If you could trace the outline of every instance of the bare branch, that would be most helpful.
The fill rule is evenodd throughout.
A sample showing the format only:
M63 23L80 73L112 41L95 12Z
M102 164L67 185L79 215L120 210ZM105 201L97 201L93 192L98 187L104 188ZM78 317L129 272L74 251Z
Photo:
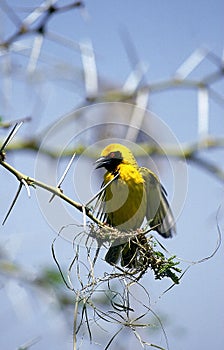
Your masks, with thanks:
M59 197L66 202L81 212L83 212L83 205L73 200L69 197L64 194L56 187L51 186L44 183L28 176L20 172L10 165L4 161L0 161L0 165L1 165L15 176L20 182L21 184L22 179L26 182L28 186L37 187L39 187ZM90 212L89 208L86 207L85 210L86 210L86 214L89 218L100 226L103 227L103 223L99 220Z

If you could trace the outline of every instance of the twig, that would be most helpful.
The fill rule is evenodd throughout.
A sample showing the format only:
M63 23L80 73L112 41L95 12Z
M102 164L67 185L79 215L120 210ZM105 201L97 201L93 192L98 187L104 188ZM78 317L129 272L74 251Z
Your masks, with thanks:
M39 187L59 197L66 202L81 212L83 212L83 205L73 200L60 191L57 187L54 187L30 177L20 172L6 162L2 160L2 162L0 159L0 165L1 165L10 172L11 172L21 183L22 179L26 182L28 186L37 187ZM93 221L101 227L104 227L104 224L99 220L90 212L89 208L85 208L86 212L86 215Z
M62 279L64 283L68 289L74 291L74 289L72 285L71 286L70 282L69 280L69 284L66 280L62 271L59 263L56 257L54 246L57 239L59 235L53 240L51 247L52 255L52 256L55 262Z
M221 245L222 239L221 231L218 220L218 216L221 209L221 206L220 206L217 211L216 220L217 230L218 232L218 236L215 248L214 249L211 253L211 254L205 257L195 261L189 261L185 259L176 257L176 260L187 263L189 264L183 272L179 278L179 280L183 278L183 277L190 268L195 265L203 263L213 258L218 251ZM174 283L161 294L159 298L160 298L177 284ZM156 239L157 242L164 251L165 251L170 255L172 255L160 242Z
M74 313L73 330L73 350L77 350L77 335L76 331L77 327L77 322L78 312L80 297L80 291L78 291L76 295L76 299L75 304Z

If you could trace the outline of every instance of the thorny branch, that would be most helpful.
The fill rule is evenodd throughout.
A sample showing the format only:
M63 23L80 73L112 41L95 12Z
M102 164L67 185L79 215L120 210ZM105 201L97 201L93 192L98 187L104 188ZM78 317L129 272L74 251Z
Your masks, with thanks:
M83 233L87 236L85 244L86 252L86 262L80 260L80 248L79 243L74 240L73 245L76 249L75 255L69 267L67 278L64 275L56 256L54 245L56 240L54 240L52 247L52 255L57 266L63 281L69 290L75 293L76 299L74 314L74 349L77 349L77 335L83 327L86 327L91 342L92 336L92 323L97 324L99 320L109 323L111 322L120 326L118 331L111 338L106 347L107 349L118 334L125 328L130 328L141 344L161 349L163 348L145 341L140 337L137 331L138 328L150 327L151 323L150 319L146 319L149 312L158 318L157 319L163 332L167 350L168 348L168 340L162 324L158 316L154 314L150 306L150 302L143 305L140 301L137 300L145 310L143 314L135 318L130 315L136 311L132 307L132 299L135 299L134 294L130 288L143 288L145 293L148 294L147 292L139 281L148 270L153 270L156 279L161 279L167 277L171 279L173 284L168 290L178 283L180 278L188 271L188 267L180 277L175 274L182 272L177 266L178 262L175 256L168 258L160 251L156 250L157 245L152 236L142 240L141 237L145 235L143 231L123 233L115 229L106 226L93 215L88 206L96 197L95 195L85 206L75 201L63 193L60 188L61 183L64 179L74 158L73 156L59 182L56 187L44 183L28 176L17 170L5 161L5 150L18 130L22 123L16 123L0 150L0 165L15 176L19 182L19 188L3 223L5 222L11 211L23 186L25 186L29 195L29 187L39 187L49 192L65 201L87 216L98 226L91 224L85 228ZM113 272L98 276L95 275L95 264L99 255L99 249L114 241L117 241L118 237L122 241L134 240L138 244L137 259L139 265L130 270L116 265ZM96 296L101 294L106 298L106 302L110 307L109 312L105 312L105 306L98 305L96 301ZM81 288L74 288L73 273L74 267L76 270L77 281ZM92 254L92 241L97 242L98 247L93 257ZM121 288L121 293L111 283L119 281ZM215 143L210 143L211 147L216 147ZM86 282L83 276L87 276ZM204 259L198 262L206 261ZM100 195L99 191L96 196ZM83 271L84 266L85 274Z
M162 148L155 145L145 144L138 143L142 150L141 152L139 147L136 151L136 157L145 157L146 155L153 156L164 157L162 156L171 157L177 159L182 159L199 167L206 171L219 180L219 181L224 182L224 171L217 165L213 163L209 160L205 159L200 156L200 152L207 150L220 149L224 148L224 138L215 138L209 137L209 138L188 144L184 144L177 148L171 147L166 146ZM7 152L23 150L28 150L41 153L55 159L60 158L71 157L75 152L78 157L85 149L85 146L80 146L76 147L68 148L64 151L62 153L56 150L40 147L40 141L35 137L31 139L21 140L17 140L13 141L7 146ZM84 152L86 157L92 158L97 156L97 150L95 155L92 150L90 154L88 150Z
M29 197L30 195L29 187L39 187L43 189L48 191L54 195L52 196L57 196L66 202L75 207L79 211L83 212L83 205L73 200L62 192L60 186L64 179L74 159L75 155L74 153L70 161L65 170L65 171L56 187L47 184L30 177L24 174L16 169L5 161L5 149L19 130L23 123L23 121L15 124L13 128L2 145L0 149L0 165L3 167L15 176L19 182L19 187L14 199L6 216L2 224L4 224L10 213L13 207L14 206L23 186L25 186ZM104 226L103 223L94 216L90 211L90 210L86 204L85 209L85 213L90 219L101 227Z
M69 290L75 293L76 297L76 301L74 315L74 348L75 350L77 341L76 337L80 330L86 325L90 340L91 342L92 336L91 323L93 322L97 324L99 320L107 322L113 322L121 327L119 332L112 337L106 347L107 349L113 340L124 328L129 327L137 336L136 328L146 327L143 323L138 321L145 316L148 312L152 312L148 305L144 313L141 317L131 319L129 313L135 311L131 307L129 298L132 298L131 287L137 285L144 289L138 282L150 267L153 270L156 278L170 277L174 283L178 283L178 278L174 272L181 272L176 266L177 263L173 261L173 257L166 259L162 253L155 252L150 237L146 244L146 239L142 242L139 237L143 234L139 231L124 233L112 228L105 226L92 214L87 206L85 206L85 214L98 226L89 225L85 246L87 250L86 261L82 263L80 259L79 248L79 244L76 245L77 250L68 270L67 279L63 274L55 253L54 247L55 239L52 246L52 255L55 261L63 281ZM105 274L102 276L95 276L95 264L97 260L100 248L107 242L117 241L118 237L122 240L135 239L139 245L138 254L139 266L132 270L127 270L118 266L113 266L118 272ZM26 175L16 169L5 161L5 149L16 133L19 129L19 124L16 123L0 150L0 165L16 177L19 182L19 188L3 223L5 222L11 211L18 197L23 186L27 189L30 187L39 187L52 193L76 208L83 213L83 205L73 200L64 194L58 186L54 187L37 180ZM95 294L102 293L106 298L107 302L112 308L109 313L105 312L104 307L97 306L95 299ZM76 276L81 288L74 288L71 273L76 266ZM111 284L113 280L120 281L123 290L119 293ZM91 256L92 252L92 243L93 239L97 242L98 246L94 257ZM88 272L86 283L83 278L83 266ZM68 165L60 181L62 182L69 169ZM95 196L87 203L91 203ZM165 331L164 336L167 342ZM158 346L151 344L151 346L158 347ZM81 308L81 318L79 314ZM120 313L125 313L121 317Z
M71 205L81 212L83 212L83 206L85 209L85 214L100 227L96 229L91 225L89 232L89 236L97 240L99 248L105 241L114 242L119 237L120 241L126 241L129 239L135 239L136 243L138 246L138 255L139 265L136 270L132 271L131 275L136 275L136 273L140 271L138 278L136 280L140 279L150 266L153 269L156 279L160 279L164 277L170 277L174 283L178 283L178 279L172 271L180 272L180 270L174 266L177 264L173 261L174 256L166 260L163 254L153 250L153 245L146 242L142 238L144 233L139 231L134 232L122 233L115 229L106 226L91 213L88 205L84 206L64 194L58 186L54 187L30 177L20 172L5 161L5 155L3 155L4 149L15 133L18 128L17 124L16 124L6 141L1 149L0 164L17 178L19 182L19 188L7 214L2 224L4 224L10 213L19 195L23 185L27 187L39 187L50 192L55 196L57 196ZM95 197L94 197L86 204L89 204ZM65 171L67 173L68 169L68 165ZM104 188L97 194L98 196ZM65 178L62 175L62 180Z
M22 173L3 160L0 160L0 165L6 169L16 177L20 183L24 183L22 182L25 181L27 185L36 188L34 187L39 187L43 189L48 191L54 195L59 197L66 202L81 212L83 211L83 205L75 201L69 197L64 194L58 187L51 186L47 184L37 180ZM89 208L87 206L86 211L86 215L93 221L100 226L103 226L103 223L99 220L91 213Z
M76 299L74 313L74 349L78 348L76 334L85 326L90 339L94 338L91 326L99 323L99 319L110 325L121 325L108 342L105 349L107 349L122 330L128 327L132 330L142 347L150 346L159 349L164 349L156 344L145 342L137 332L138 328L151 327L152 321L144 318L149 312L156 316L164 335L166 345L168 349L168 341L160 319L153 312L150 306L150 298L148 292L139 281L146 271L146 266L153 268L156 278L162 278L167 266L160 263L165 262L171 268L176 268L171 259L166 259L160 251L154 258L153 254L149 254L143 269L128 271L117 266L113 266L113 273L106 273L96 277L94 268L99 252L98 250L92 258L91 239L97 240L98 247L114 240L121 233L104 226L99 220L97 220L88 208L88 204L84 206L63 194L58 185L54 187L41 182L20 172L5 161L4 143L0 153L0 165L13 174L19 182L19 188L4 222L14 205L23 186L25 186L29 195L29 187L39 187L59 197L87 216L100 227L88 226L89 232L85 245L86 253L86 261L81 261L80 246L76 241L72 244L76 247L75 254L68 269L68 275L63 280L67 287L75 293ZM116 89L99 93L96 88L94 93L87 97L87 104L109 101L136 102L139 95L144 93L149 94L175 89L205 90L213 100L223 105L224 98L212 88L212 84L223 78L223 62L213 54L204 50L200 49L191 56L196 55L198 63L205 57L216 64L217 70L200 80L186 79L193 69L192 66L191 57L179 68L174 77L158 82L138 86L138 80L134 89ZM47 31L47 25L54 15L75 8L83 7L82 1L77 1L60 8L51 2L45 2L44 6L36 9L26 17L24 21L20 20L16 13L2 1L1 8L11 14L11 18L17 25L17 30L7 39L0 42L0 50L7 52L13 47L13 43L27 35L33 35L42 40L44 36L52 40L57 40L61 44L74 49L78 47L74 42ZM148 155L164 156L164 149L167 156L186 160L207 171L218 179L224 182L224 172L220 167L201 157L200 152L204 150L209 150L215 148L224 148L224 139L215 139L206 137L201 141L186 145L182 145L182 151L165 147L163 150L153 145L141 145ZM40 137L24 140L16 140L7 145L7 151L25 149L46 154L53 158L64 157L71 157L74 152L78 155L84 150L84 146L77 149L72 148L61 154L51 149L40 148ZM131 298L135 299L145 309L141 315L130 317L134 311L131 304ZM147 300L145 304L135 298L135 293L130 289L136 286L144 290ZM54 249L55 240L52 246L52 253L60 273L64 277ZM190 266L204 261L211 258L216 252L220 245L220 239L215 251L208 257L197 262L190 262ZM39 60L39 50L38 46L43 44L35 42L33 48L36 44L35 62ZM73 280L75 275L81 288L75 290ZM0 127L9 128L11 123L1 122ZM145 246L139 241L140 252L145 252ZM113 285L114 280L120 284L120 290ZM101 298L96 299L96 295L104 296L104 306ZM110 309L106 313L105 305L109 305ZM34 49L30 56L30 62L32 61ZM145 153L136 155L145 157ZM87 282L84 281L84 276L87 276ZM175 283L185 274L187 268L179 279ZM129 236L133 238L133 231ZM76 274L71 274L74 269ZM130 237L122 237L126 239Z
M76 1L70 4L60 7L59 7L50 2L41 8L37 8L26 17L22 23L18 17L17 17L12 8L11 8L9 12L9 8L4 1L1 5L2 9L14 15L12 19L18 25L18 29L7 39L0 43L0 48L8 49L12 43L20 38L25 35L32 34L39 34L44 35L46 32L46 28L49 21L53 16L62 12L69 11L74 8L79 8L84 6L84 3L81 1ZM35 27L34 24L35 22L38 22Z

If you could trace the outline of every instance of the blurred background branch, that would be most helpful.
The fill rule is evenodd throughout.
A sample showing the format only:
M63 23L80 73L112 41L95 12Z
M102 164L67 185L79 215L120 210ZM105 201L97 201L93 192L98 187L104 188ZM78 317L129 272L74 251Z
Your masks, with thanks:
M148 2L123 4L74 1L23 1L23 4L5 0L0 2L0 144L4 143L5 133L17 123L28 121L1 154L1 162L7 156L7 163L34 178L33 172L49 176L54 172L52 184L55 191L58 178L56 164L64 169L67 161L75 152L74 176L67 174L63 189L73 197L73 186L80 206L80 216L73 227L74 210L61 225L62 209L55 198L52 204L52 217L50 222L47 210L37 195L40 208L20 193L13 215L1 231L0 256L2 337L0 346L6 350L36 348L71 349L71 327L76 296L66 289L60 274L53 263L49 248L56 232L66 231L58 249L61 270L70 273L71 282L81 284L83 276L89 276L95 252L86 248L86 238L83 234L83 217L82 206L91 196L87 188L91 180L91 190L96 193L99 187L98 175L92 176L92 164L99 152L98 142L109 139L121 139L139 146L133 150L144 166L146 161L160 173L170 194L178 182L184 188L181 168L177 168L178 180L169 180L171 172L186 160L188 165L189 183L184 210L178 221L178 236L171 242L166 242L170 250L179 256L196 257L206 255L216 236L216 211L223 199L223 147L224 69L221 22L221 1L214 5L191 1L179 7L179 2L160 5ZM203 345L205 350L215 347L220 348L222 333L219 313L223 290L217 253L213 264L192 273L189 280L175 290L175 300L160 300L159 320L152 314L146 317L152 306L157 308L159 298L153 296L168 288L163 280L159 287L149 273L143 277L142 285L132 291L128 287L120 272L114 272L119 285L107 280L110 272L100 254L96 274L105 275L97 291L91 284L97 308L89 303L88 292L80 302L76 315L80 338L75 345L89 349L89 337L96 336L91 345L94 350L103 347L124 349L120 334L125 335L125 347L147 347L168 348L168 342L160 321L170 329L170 348L199 348ZM16 191L7 171L1 172L1 216L4 217L5 209L12 200L11 195ZM154 119L148 110L153 110L159 117ZM177 139L166 136L170 129ZM147 325L145 334L139 325ZM171 171L167 164L167 158L173 166ZM69 259L75 263L67 267ZM43 210L46 222L40 214ZM51 134L52 128L58 138ZM61 118L67 123L61 124Z

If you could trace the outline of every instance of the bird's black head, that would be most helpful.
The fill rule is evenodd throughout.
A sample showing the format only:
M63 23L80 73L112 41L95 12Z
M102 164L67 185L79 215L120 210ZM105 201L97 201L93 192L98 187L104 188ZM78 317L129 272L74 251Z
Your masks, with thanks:
M101 156L95 163L96 165L96 169L103 167L105 167L107 171L111 172L112 173L116 171L117 170L117 166L121 163L123 159L122 155L120 151L111 151L109 154Z

